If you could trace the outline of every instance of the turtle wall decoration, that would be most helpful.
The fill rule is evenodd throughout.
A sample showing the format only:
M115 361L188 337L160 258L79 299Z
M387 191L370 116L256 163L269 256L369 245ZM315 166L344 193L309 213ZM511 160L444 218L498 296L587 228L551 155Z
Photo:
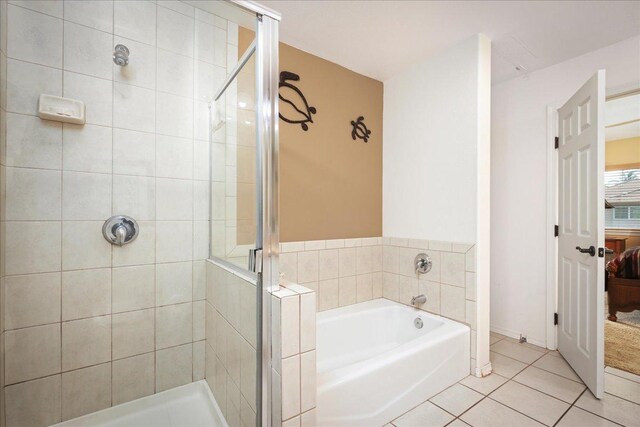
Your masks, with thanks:
M284 122L295 124L300 124L303 131L308 131L309 128L308 123L313 123L313 115L317 113L316 108L309 105L301 90L291 82L296 82L300 80L299 75L288 71L283 71L280 73L279 88L279 99L285 103L289 104L294 110L295 117L285 117L280 111L279 116Z
M367 127L364 122L364 116L359 116L356 121L351 121L351 125L353 126L351 134L354 141L358 138L359 139L363 139L366 144L370 138L371 132Z

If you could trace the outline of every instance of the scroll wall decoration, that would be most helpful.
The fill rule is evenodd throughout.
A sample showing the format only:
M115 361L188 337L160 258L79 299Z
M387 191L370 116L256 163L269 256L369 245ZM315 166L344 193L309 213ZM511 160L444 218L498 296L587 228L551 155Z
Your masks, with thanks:
M351 125L353 126L351 134L354 141L358 138L359 139L363 139L366 144L370 138L371 132L367 127L364 122L364 116L359 116L356 121L351 121Z
M299 75L286 71L280 72L279 91L279 99L293 108L295 117L285 117L280 111L279 116L284 122L295 124L300 124L302 129L306 132L309 128L308 123L313 123L313 115L317 112L316 108L309 105L301 90L291 82L296 82L300 80Z

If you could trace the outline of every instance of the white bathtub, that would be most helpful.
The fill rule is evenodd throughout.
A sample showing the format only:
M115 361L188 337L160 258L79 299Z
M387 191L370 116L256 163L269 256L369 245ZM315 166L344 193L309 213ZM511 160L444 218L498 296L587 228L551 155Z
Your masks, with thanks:
M317 423L319 427L380 427L470 374L470 329L466 325L407 306L384 299L378 299L362 303L319 313L317 319L317 368L318 372L317 407ZM423 320L423 328L417 329L413 324L417 316Z

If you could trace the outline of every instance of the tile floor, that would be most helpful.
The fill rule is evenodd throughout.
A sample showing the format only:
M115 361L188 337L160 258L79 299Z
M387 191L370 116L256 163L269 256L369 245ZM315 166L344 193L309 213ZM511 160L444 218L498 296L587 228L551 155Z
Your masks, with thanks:
M491 355L493 374L481 379L471 375L393 421L385 427L440 427L445 426L458 427L471 426L475 427L556 426L560 427L631 426L640 426L640 377L610 367L605 368L605 397L601 400L596 399L557 351L552 351L526 343L521 344L516 340L492 332L491 337Z

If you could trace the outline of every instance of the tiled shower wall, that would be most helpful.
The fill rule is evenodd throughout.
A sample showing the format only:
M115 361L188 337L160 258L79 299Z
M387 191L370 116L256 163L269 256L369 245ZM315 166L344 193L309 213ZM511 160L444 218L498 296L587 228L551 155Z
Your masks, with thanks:
M205 377L205 259L208 255L208 101L236 59L237 26L179 1L2 1L2 36L0 54L3 81L0 171L2 179L1 245L3 360L2 394L7 425L47 425ZM41 120L36 115L40 93L80 99L86 103L87 125L81 126ZM113 214L126 214L139 221L140 234L136 241L119 249L102 239L101 224ZM115 67L111 57L116 43L126 44L131 52L129 66Z
M340 307L381 297L409 305L412 297L419 294L427 295L427 302L420 309L466 323L471 327L471 373L475 370L476 327L475 244L383 237L281 243L280 269L285 279L301 284L317 291L318 311ZM431 272L417 276L414 269L414 257L421 252L427 253L433 261Z
M206 379L225 418L230 426L255 427L256 410L257 340L257 296L255 284L215 264L211 261L207 261L206 309Z

